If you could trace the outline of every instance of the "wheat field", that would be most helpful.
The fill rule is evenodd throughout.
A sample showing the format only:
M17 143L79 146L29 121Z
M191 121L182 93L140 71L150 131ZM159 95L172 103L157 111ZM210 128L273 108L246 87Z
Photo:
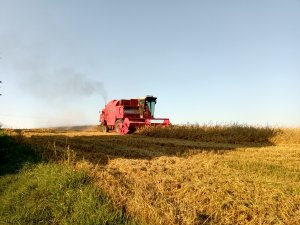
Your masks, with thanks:
M237 125L225 126L194 126L177 126L164 129L158 127L143 129L132 135L122 136L112 133L104 134L94 130L77 131L71 130L26 130L10 131L12 136L17 140L34 147L45 159L54 161L67 158L78 170L86 170L93 179L94 183L107 193L115 205L123 210L142 224L300 224L300 128L277 128L242 126Z

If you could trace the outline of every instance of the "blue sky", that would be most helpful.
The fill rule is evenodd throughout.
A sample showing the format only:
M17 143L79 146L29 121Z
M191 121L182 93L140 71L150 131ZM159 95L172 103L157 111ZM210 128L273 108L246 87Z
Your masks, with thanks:
M300 1L296 0L210 1L143 1L139 0L115 1L17 0L0 0L0 79L2 83L0 87L0 122L6 127L23 128L68 125L97 124L100 110L104 107L106 100L138 97L150 94L158 97L155 116L160 117L169 117L172 123L236 123L257 125L288 126L300 126Z

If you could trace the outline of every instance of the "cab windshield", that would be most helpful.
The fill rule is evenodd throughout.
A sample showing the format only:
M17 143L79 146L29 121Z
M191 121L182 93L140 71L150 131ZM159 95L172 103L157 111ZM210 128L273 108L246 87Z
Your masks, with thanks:
M155 106L156 102L156 99L148 99L147 98L146 103L150 112L153 117L154 115Z

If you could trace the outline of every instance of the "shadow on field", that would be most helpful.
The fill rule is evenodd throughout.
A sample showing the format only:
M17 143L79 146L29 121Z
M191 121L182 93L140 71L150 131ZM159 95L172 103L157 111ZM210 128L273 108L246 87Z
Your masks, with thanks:
M212 136L210 141L193 140L185 138L167 138L151 137L138 134L126 135L127 136L113 135L84 136L84 134L80 136L70 137L66 134L56 135L35 135L26 139L31 144L47 150L48 158L65 158L67 153L75 153L77 160L85 159L93 163L97 163L103 165L107 164L109 160L117 158L140 159L150 159L163 156L185 156L202 152L209 152L221 154L227 151L231 151L238 148L249 147L256 147L269 146L273 145L271 141L267 141L271 138L272 134L267 138L263 135L261 140L257 137L254 141L248 140L247 142L240 138L241 141L235 141L231 139L225 143L223 135L217 140L222 140L224 142L213 140Z
M41 161L41 156L40 158L33 149L29 146L24 144L21 136L17 136L13 138L2 133L0 133L0 176L17 173L25 164L33 164L37 163Z

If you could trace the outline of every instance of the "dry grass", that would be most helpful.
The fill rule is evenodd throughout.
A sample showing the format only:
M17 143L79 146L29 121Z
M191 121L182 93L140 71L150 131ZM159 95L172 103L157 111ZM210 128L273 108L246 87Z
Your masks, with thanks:
M300 218L300 129L259 128L249 127L205 127L201 127L191 127L153 128L142 131L137 135L122 136L114 135L107 135L103 136L89 132L76 132L70 131L56 134L44 132L39 136L39 131L23 132L23 141L37 148L42 148L53 153L48 156L53 157L55 152L64 152L67 146L76 153L77 163L77 168L85 168L93 176L95 181L113 200L115 205L121 207L129 214L147 224L297 224Z

